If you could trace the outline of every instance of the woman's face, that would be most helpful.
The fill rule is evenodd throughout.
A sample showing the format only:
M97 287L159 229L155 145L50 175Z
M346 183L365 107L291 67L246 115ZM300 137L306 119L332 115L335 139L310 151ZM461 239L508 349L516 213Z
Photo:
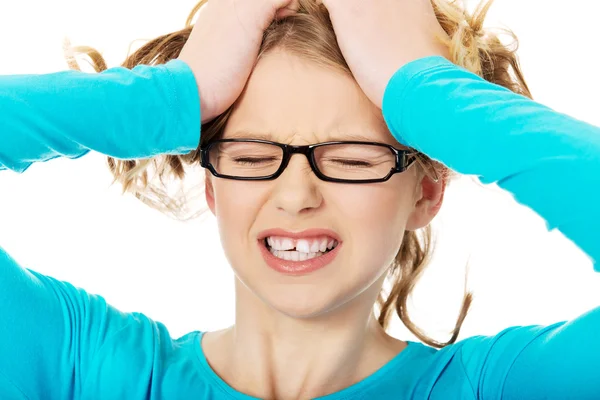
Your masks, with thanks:
M439 209L443 195L443 185L422 177L414 166L383 183L361 184L344 184L321 181L312 173L306 156L295 154L286 169L276 180L256 182L219 179L207 173L207 203L216 216L225 253L245 291L271 307L287 315L302 318L318 316L365 296L373 301L380 289L383 278L399 249L405 230L414 230L427 225ZM282 51L275 51L262 58L257 65L225 128L224 138L263 138L285 144L304 145L336 140L359 140L385 143L400 148L387 129L380 110L369 101L350 75L317 65ZM322 267L307 273L286 273L273 268L274 257L265 244L265 235L273 238L276 247L293 245L306 252L315 240L330 245L334 239L339 243L330 255L318 253L310 263ZM318 263L319 256L328 261L325 266ZM283 267L289 266L290 261L280 261ZM322 230L317 232L301 233L313 229ZM295 232L305 237L292 237ZM306 239L301 246L298 239ZM274 229L282 230L278 232L267 232Z

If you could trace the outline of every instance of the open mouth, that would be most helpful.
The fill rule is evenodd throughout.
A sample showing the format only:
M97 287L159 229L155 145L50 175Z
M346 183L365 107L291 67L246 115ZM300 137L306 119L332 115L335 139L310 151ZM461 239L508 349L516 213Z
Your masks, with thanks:
M336 248L339 244L337 240L326 236L308 239L296 239L281 237L269 236L262 240L268 251L276 257L280 259L291 261L303 261L323 256Z

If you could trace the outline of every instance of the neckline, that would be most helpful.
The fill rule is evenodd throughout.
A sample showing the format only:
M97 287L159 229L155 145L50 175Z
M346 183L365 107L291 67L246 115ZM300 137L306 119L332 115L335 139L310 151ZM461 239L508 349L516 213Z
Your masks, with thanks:
M379 381L393 370L398 370L404 363L405 365L412 354L421 344L417 342L406 341L407 346L389 361L370 375L358 382L339 391L314 399L315 400L349 400L354 395L362 391L366 388ZM243 393L233 388L216 373L209 364L205 356L202 346L202 338L205 332L196 331L196 339L192 341L197 355L196 359L201 369L210 379L214 383L225 393L231 398L237 400L262 400L260 399Z

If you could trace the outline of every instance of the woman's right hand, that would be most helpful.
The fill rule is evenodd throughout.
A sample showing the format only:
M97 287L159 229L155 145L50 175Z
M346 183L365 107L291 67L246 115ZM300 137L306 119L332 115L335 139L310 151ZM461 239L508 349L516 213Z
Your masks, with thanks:
M295 12L298 7L298 0L208 0L200 9L196 23L178 58L190 66L195 76L200 97L202 122L210 121L228 109L240 95L256 62L264 31L275 18L281 18Z

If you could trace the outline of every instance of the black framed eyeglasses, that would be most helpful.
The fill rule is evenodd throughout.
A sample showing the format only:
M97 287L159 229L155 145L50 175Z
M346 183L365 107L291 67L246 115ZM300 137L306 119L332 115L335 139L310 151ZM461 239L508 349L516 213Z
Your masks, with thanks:
M207 169L216 177L237 180L256 181L273 180L280 176L287 166L293 154L302 154L306 156L312 170L319 179L329 182L348 183L372 183L388 181L394 174L406 171L417 158L417 152L408 150L399 150L388 144L356 141L337 141L301 146L297 146L257 139L218 139L201 146L201 166Z

